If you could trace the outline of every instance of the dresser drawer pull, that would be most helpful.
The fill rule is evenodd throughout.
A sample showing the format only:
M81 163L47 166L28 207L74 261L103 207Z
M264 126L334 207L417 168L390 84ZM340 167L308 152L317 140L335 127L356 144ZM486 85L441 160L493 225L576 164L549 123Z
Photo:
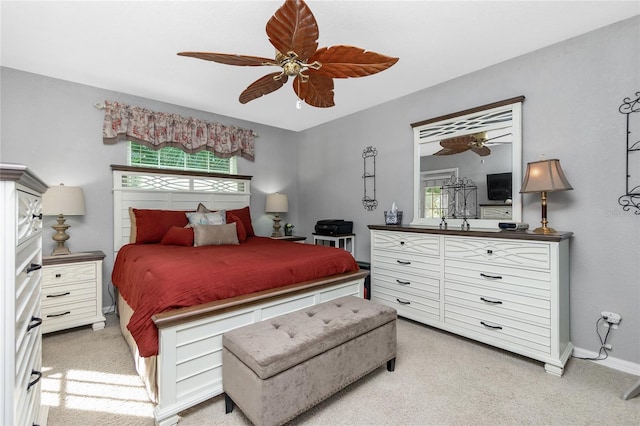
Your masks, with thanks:
M31 388L32 387L38 383L41 380L42 376L42 372L34 370L32 370L31 373L32 376L36 374L37 378L29 383L27 387L27 392L29 392Z
M501 304L504 302L500 301L490 300L483 297L480 297L480 300L487 303L494 304Z
M47 315L47 318L59 317L70 314L71 312L69 311L68 311L61 313L57 314L53 314Z
M501 330L503 328L500 326L496 326L488 324L483 321L479 322L484 326L491 329Z
M408 281L403 281L398 279L396 279L396 282L401 285L409 285L412 283Z
M27 328L27 332L41 325L43 320L40 318L33 316L32 315L31 320Z
M48 298L53 298L62 297L68 295L70 295L70 292L65 292L63 293L53 294L45 296Z
M398 298L397 297L397 302L403 305L409 305L410 303L409 301L405 301Z
M405 245L405 241L400 241L400 245L404 246Z
M32 214L32 218L42 220L43 218L43 213L41 213L37 215L36 214Z
M489 249L487 249L487 254L491 255L492 253L493 255L493 250Z
M481 276L485 278L492 279L502 279L502 276L493 275L489 275L482 273L480 273Z
M61 278L62 274L60 273L56 273L55 276L55 278Z
M411 263L412 262L408 261L397 260L397 263L403 265L410 265Z
M31 263L29 267L27 268L26 273L28 274L42 268L42 265L40 264Z

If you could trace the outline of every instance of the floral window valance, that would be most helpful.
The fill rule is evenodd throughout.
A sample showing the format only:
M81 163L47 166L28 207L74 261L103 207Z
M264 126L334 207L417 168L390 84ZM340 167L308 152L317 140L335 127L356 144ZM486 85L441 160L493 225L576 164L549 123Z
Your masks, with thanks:
M220 158L228 158L239 155L254 162L254 134L252 130L239 128L234 126L227 126L194 118L184 117L177 114L157 112L138 107L115 102L105 101L104 106L105 112L103 128L103 143L112 144L122 141L135 141L156 150L168 146L177 147L188 153L193 153L204 150L210 151Z

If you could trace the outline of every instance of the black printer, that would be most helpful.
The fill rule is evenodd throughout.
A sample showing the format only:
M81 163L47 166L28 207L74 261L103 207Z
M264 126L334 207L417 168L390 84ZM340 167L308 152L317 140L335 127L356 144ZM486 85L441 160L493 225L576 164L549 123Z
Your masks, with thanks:
M316 223L315 228L315 233L322 235L330 235L351 234L353 231L353 222L337 219L326 219L324 220L320 220Z

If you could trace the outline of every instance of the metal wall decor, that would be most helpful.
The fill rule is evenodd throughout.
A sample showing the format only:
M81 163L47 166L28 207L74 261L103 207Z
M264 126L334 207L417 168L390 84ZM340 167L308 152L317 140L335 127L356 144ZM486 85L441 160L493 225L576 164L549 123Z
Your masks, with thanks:
M635 209L634 213L640 216L640 114L632 115L635 113L640 113L640 91L635 93L635 100L629 97L625 98L619 108L619 111L626 116L626 193L619 198L619 203L623 208L624 211Z
M364 165L364 171L362 176L363 180L364 193L362 201L365 210L372 211L377 207L378 203L376 199L376 190L375 175L376 165L375 158L378 154L377 149L371 146L369 146L364 149L362 154Z
M441 188L442 223L446 230L446 218L463 219L461 226L461 230L470 230L470 225L467 219L475 219L478 217L477 200L477 187L473 181L465 177L460 178L453 176L450 179L446 180Z

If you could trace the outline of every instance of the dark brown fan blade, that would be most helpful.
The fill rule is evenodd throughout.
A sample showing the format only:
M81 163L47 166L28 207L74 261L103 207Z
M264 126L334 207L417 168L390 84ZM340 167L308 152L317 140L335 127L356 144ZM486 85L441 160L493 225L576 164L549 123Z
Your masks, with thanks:
M485 146L481 146L483 147L471 147L470 149L477 154L482 157L487 156L491 154L491 150L487 147Z
M330 77L309 71L308 74L309 77L307 82L303 82L301 77L298 74L293 83L293 87L295 92L299 98L304 100L307 104L321 108L331 107L335 105L334 100L334 86L333 81Z
M295 52L302 61L306 61L317 50L319 33L317 23L313 14L304 1L300 0L288 0L279 8L268 22L266 26L266 30L269 40L276 50L286 55L290 52Z
M262 77L254 82L243 91L238 100L243 104L275 91L282 87L287 82L288 78L287 76L278 72L275 72ZM273 78L279 75L282 77L277 80Z
M462 152L469 149L469 144L476 141L473 135L467 135L463 136L446 139L440 141L440 145L445 149L454 150L461 149L457 152Z
M254 66L273 65L277 65L273 59L235 54L229 54L206 52L179 52L178 55L181 56L192 57L205 60L212 61L224 64L240 66Z
M372 51L366 51L362 48L350 46L339 45L326 48L321 48L309 59L309 63L316 61L320 62L323 66L317 72L335 78L350 78L368 76L385 70L394 65L400 59L386 56Z

